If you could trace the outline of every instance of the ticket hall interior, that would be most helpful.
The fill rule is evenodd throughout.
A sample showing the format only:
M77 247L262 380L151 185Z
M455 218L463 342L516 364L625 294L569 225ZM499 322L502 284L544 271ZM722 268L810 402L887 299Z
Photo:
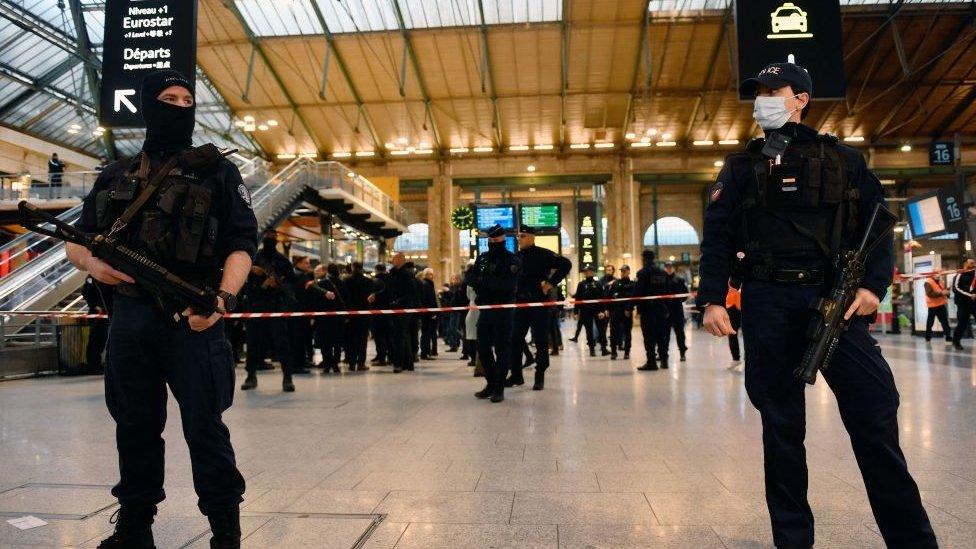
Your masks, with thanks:
M133 510L149 508L154 547L510 548L972 547L976 531L976 302L976 12L972 1L929 0L148 0L0 0L0 547L148 547L102 544L132 524ZM803 158L804 170L839 156L852 197L876 196L884 223L859 275L847 251L824 245L824 268L752 268L753 253L715 245L744 231L740 197L790 164L797 131L776 151L756 140L799 122L820 147L820 158ZM108 259L115 232L101 218L127 176L137 198L167 157L149 144L181 123L175 114L152 120L147 83L162 70L188 95L193 147L213 144L221 178L182 157L160 189L216 184L200 211L187 199L169 212L156 195L148 202L174 219L168 247L125 240L141 261ZM816 277L817 296L849 306L860 288L877 298L864 318L836 321L838 344L811 385L792 374L820 340L814 330L788 335L786 324L828 318L816 298L786 319L758 313L783 305L804 276ZM800 403L790 418L776 417L755 384L774 371ZM889 400L879 405L838 372L852 362ZM732 335L712 333L713 306L744 319ZM97 278L94 258L135 279L119 287ZM160 321L153 345L125 335L149 316ZM243 479L217 507L209 503L230 482L208 451ZM801 235L808 210L769 213ZM246 257L239 288L221 293L240 251ZM789 123L770 126L760 107L776 103ZM153 399L137 398L122 378L153 386ZM526 276L539 256L551 259L540 278ZM888 483L892 462L901 466L903 491ZM162 492L131 488L162 474ZM221 535L230 507L240 532ZM195 253L173 269L165 253ZM716 264L722 264L721 296L713 301ZM800 185L830 185L826 170ZM247 233L222 250L234 225ZM71 244L57 225L81 228ZM787 82L795 92L770 102ZM886 444L887 458L863 448ZM162 433L142 428L151 414ZM79 248L94 261L79 265Z

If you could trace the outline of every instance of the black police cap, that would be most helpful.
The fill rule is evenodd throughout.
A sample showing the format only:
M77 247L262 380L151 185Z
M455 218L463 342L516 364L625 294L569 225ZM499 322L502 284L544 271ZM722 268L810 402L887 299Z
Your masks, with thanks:
M520 229L520 232L534 235L538 233L537 232L536 227L523 225Z
M505 235L505 229L496 223L496 224L489 228L486 235L490 238L495 238L500 237Z
M764 85L774 90L789 85L796 94L805 92L812 96L813 92L812 80L807 70L797 64L785 62L786 63L772 63L763 68L756 77L744 80L739 87L740 94L747 96L755 96L759 85Z

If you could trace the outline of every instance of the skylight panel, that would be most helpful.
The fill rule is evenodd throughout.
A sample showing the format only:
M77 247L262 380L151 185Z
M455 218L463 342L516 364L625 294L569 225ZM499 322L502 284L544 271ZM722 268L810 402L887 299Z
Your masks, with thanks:
M316 34L320 34L324 31L319 24L309 0L281 0L277 1L259 0L234 0L249 27L257 36L282 36Z

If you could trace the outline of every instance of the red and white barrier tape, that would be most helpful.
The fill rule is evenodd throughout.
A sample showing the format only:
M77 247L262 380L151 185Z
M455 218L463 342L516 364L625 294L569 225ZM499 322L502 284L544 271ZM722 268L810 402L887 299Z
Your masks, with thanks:
M941 270L936 272L932 272L913 274L903 274L897 275L904 280L914 280L928 278L934 275L942 275L955 274L976 271L976 269L952 269L950 270Z
M694 293L664 295L584 300L569 300L549 302L539 302L449 307L424 308L382 309L340 311L278 312L251 312L229 313L223 316L230 319L281 318L387 315L450 312L462 312L472 310L510 309L541 307L553 307L563 305L582 305L659 300L686 299L695 295ZM0 316L5 315L49 317L63 317L97 319L108 318L105 314L70 313L54 311L0 311Z

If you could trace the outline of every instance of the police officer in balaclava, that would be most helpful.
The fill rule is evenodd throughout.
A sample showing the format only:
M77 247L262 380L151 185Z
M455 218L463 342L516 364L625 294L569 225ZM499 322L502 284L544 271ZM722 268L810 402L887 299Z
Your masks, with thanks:
M187 308L178 321L163 311L161 299L134 283L133 279L92 255L88 249L68 243L68 257L79 268L113 289L114 307L110 325L105 380L107 406L116 424L120 479L111 492L120 502L114 533L98 546L104 548L153 548L152 525L158 504L164 499L164 442L161 436L166 422L167 385L179 404L184 436L188 446L199 509L208 517L213 535L211 547L240 547L239 505L246 485L237 467L228 429L220 416L232 403L235 366L220 312L204 317ZM146 140L140 154L111 163L101 172L84 204L78 228L89 233L105 233L144 192L148 198L115 236L188 281L220 290L215 307L228 312L236 306L236 295L246 279L256 247L257 224L247 189L236 166L210 148L191 149L195 109L193 86L181 73L169 69L148 74L142 85L141 111L146 124ZM148 184L176 154L180 160L156 188Z

